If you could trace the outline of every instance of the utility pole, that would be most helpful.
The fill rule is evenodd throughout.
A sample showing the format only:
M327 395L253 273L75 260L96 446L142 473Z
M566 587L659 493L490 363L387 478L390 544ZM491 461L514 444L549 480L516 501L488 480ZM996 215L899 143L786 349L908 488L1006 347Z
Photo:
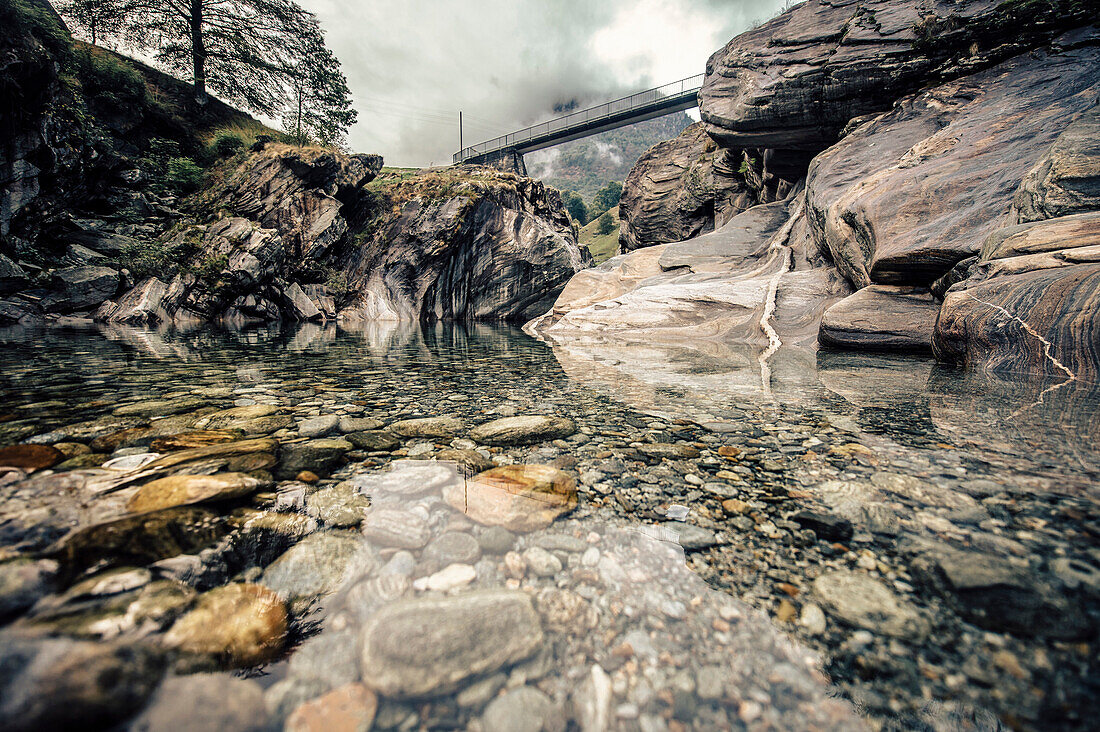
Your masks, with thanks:
M459 114L459 127L460 139L459 158L459 162L462 162L464 157L463 154L464 147L463 140L463 129L462 116L462 112L460 109Z

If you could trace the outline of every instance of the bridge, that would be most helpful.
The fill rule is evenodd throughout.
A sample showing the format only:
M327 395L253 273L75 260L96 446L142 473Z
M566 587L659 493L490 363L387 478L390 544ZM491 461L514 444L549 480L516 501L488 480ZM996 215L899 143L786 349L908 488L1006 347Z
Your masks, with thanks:
M522 154L618 128L697 106L697 97L705 75L700 74L576 112L464 148L453 155L453 163L487 163L510 154Z

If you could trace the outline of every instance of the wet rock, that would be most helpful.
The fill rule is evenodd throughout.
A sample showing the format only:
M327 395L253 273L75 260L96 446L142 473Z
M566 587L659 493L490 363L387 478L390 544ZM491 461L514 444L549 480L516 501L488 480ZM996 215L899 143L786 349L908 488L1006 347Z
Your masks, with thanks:
M195 426L203 430L238 429L249 435L268 434L275 431L292 427L295 423L290 416L279 414L279 408L268 405L251 405L232 408L215 412L198 421Z
M41 560L37 561L27 558L16 558L0 563L0 621L7 619L30 607L50 591L58 568L57 563L51 560Z
M814 592L827 611L838 618L854 626L894 637L917 639L927 634L927 624L911 604L899 598L881 582L865 574L847 570L836 570L823 573L813 583Z
M680 544L685 551L696 551L716 545L719 541L713 531L687 523L675 521L661 523L661 528L666 532L669 539Z
M418 549L426 545L430 537L430 531L426 522L419 516L406 510L396 509L380 508L371 511L362 527L363 536L375 544L386 547L397 547L407 549Z
M25 271L15 262L3 254L0 254L0 295L4 295L21 290L28 284L30 280Z
M402 442L390 432L383 430L365 430L345 434L345 439L357 448L368 452L389 451L398 447Z
M344 577L346 567L360 548L360 541L348 535L327 532L309 536L291 548L266 568L260 581L289 603L296 614L300 612L315 600L331 593L337 589Z
M263 690L257 682L222 674L201 673L185 676L172 676L166 679L151 699L147 708L130 723L129 729L135 732L175 729L186 729L193 732L259 732L268 728L268 714L263 702Z
M470 475L486 471L493 467L493 462L475 450L469 449L445 449L436 454L436 460L457 463L461 468L464 474Z
M155 439L150 443L150 447L153 451L163 453L175 451L205 447L212 445L235 441L241 439L243 432L236 430L204 430L200 431L185 432Z
M328 527L349 527L358 526L366 516L371 501L348 482L319 490L306 497L306 510L309 515L319 519Z
M543 548L535 546L528 549L522 555L527 567L533 575L540 577L551 577L562 571L562 563L558 558Z
M345 454L354 447L351 443L343 439L317 439L301 443L287 444L282 447L277 474L284 479L291 479L305 469L323 476L342 464Z
M498 467L480 474L466 483L454 483L443 488L443 498L455 509L463 512L474 521L489 526L500 526L512 532L529 532L549 525L555 518L574 509L578 502L575 482L568 474L545 465L514 465Z
M583 732L600 732L609 729L611 721L611 704L613 699L612 682L606 672L598 665L594 664L573 696L574 717Z
M340 417L336 415L325 415L307 419L298 423L298 432L303 437L312 438L323 437L336 431L340 422Z
M127 503L127 509L134 513L145 513L180 506L211 501L221 501L249 495L270 486L272 481L260 480L244 473L222 473L214 475L175 475L155 480L140 487Z
M535 688L527 686L522 686L495 698L486 708L481 719L482 729L486 732L539 732L544 729L553 708L553 703L548 696Z
M443 533L433 540L424 548L423 555L424 559L437 562L443 567L454 563L473 564L480 558L481 550L477 540L467 532L449 531Z
M430 697L455 691L468 679L487 674L528 657L541 645L543 637L538 618L527 595L518 591L487 590L471 592L448 598L421 598L399 601L385 606L368 621L362 632L360 665L367 685L387 697L408 698Z
M697 458L699 454L698 450L692 446L675 443L646 443L638 447L638 451L648 457L656 459L688 459Z
M244 583L234 583L210 591L200 596L194 609L179 619L164 637L164 644L182 654L180 664L182 668L236 668L250 666L271 660L282 651L288 627L288 618L285 605L273 591L260 585Z
M824 346L848 349L930 351L933 332L940 305L925 288L874 285L864 288L835 304L825 311L821 321L819 339Z
M313 636L304 641L292 654L288 662L289 675L301 679L317 679L327 684L328 688L337 688L359 680L358 655L355 633L351 629L338 631L326 628L324 632Z
M414 582L414 588L446 593L469 584L477 578L477 573L474 567L468 564L455 563L427 577L419 579Z
M443 438L450 439L465 428L465 423L460 419L449 417L434 417L396 421L386 428L391 432L405 438Z
M1069 601L1046 582L1026 568L1013 563L1003 557L979 552L954 550L947 547L936 547L925 552L925 559L914 566L932 586L940 585L971 621L982 627L1027 635L1070 640L1084 637L1091 632L1090 624L1082 612L1080 605Z
M499 526L490 526L477 533L476 539L481 549L485 552L491 554L503 554L510 551L515 541L515 537L510 531Z
M209 403L205 398L195 397L181 397L181 398L161 400L145 400L120 406L114 409L112 413L116 416L138 416L145 417L174 415L195 410L205 406Z
M32 471L52 467L65 459L65 454L51 446L43 445L24 444L5 447L0 447L0 466L6 466L18 468L27 471Z
M842 517L831 514L809 510L802 510L792 515L789 519L805 529L813 530L818 538L827 541L844 542L849 540L853 534L853 528L850 521Z
M90 451L101 453L112 453L121 448L134 447L149 443L151 430L146 427L135 427L96 437L89 444Z
M371 729L378 707L378 700L374 693L363 684L353 683L339 688L300 706L287 718L284 728L285 732L335 732L339 730L366 731Z
M9 634L0 643L0 668L4 669L0 699L0 726L7 730L29 732L46 729L109 728L125 719L139 709L155 689L164 671L164 660L161 654L148 647L56 639L28 639Z
M353 433L378 430L382 429L385 425L382 421L371 418L366 418L342 416L338 422L338 430L342 433L346 435Z
M101 561L112 566L127 565L142 565L182 554L192 554L215 543L231 530L225 518L207 509L192 506L174 508L120 519L79 529L66 536L49 549L50 555L59 560L65 573L76 573Z
M576 433L576 426L571 419L538 415L501 418L475 427L470 433L470 439L483 444L496 445L524 445L564 438Z
M106 267L94 266L82 266L58 270L52 276L50 282L51 291L41 302L43 309L52 312L69 312L96 307L113 296L119 287L120 280L118 271Z

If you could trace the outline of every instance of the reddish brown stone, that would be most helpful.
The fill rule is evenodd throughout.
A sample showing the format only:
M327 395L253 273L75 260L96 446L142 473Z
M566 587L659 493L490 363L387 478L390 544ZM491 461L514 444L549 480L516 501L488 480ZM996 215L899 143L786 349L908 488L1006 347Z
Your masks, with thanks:
M65 459L64 453L52 447L43 445L17 445L0 448L0 465L14 467L26 470L37 470L51 467Z

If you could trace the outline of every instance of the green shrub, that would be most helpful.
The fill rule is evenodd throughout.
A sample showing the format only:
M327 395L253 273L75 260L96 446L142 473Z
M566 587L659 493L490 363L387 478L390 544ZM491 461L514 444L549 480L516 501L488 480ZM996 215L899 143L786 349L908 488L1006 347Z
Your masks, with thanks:
M107 106L111 106L128 103L143 104L147 101L147 89L144 78L139 72L104 50L89 46L82 46L77 48L73 56L74 69L86 97L97 100Z
M169 159L166 164L165 175L165 184L171 190L178 193L189 193L197 189L202 183L204 171L195 161L187 157L175 157Z
M239 133L233 132L223 132L216 136L210 146L211 153L218 158L224 158L232 156L244 148L246 145L244 138Z

